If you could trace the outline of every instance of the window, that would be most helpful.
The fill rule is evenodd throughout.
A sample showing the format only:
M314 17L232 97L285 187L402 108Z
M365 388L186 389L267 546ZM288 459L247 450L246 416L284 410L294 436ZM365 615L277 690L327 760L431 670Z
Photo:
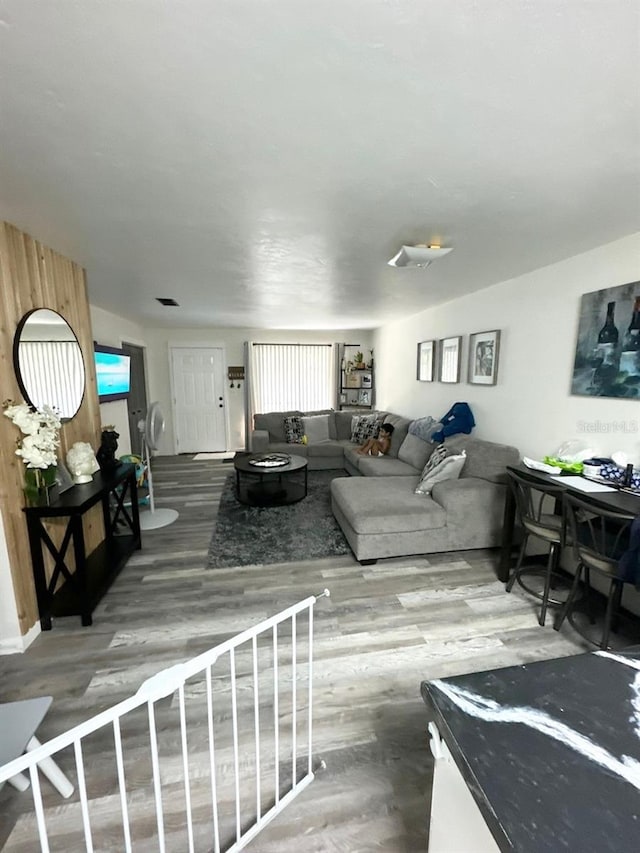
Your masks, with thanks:
M268 344L254 343L250 346L253 404L253 412L264 412L298 410L305 411L332 408L335 402L336 388L336 376L334 344Z

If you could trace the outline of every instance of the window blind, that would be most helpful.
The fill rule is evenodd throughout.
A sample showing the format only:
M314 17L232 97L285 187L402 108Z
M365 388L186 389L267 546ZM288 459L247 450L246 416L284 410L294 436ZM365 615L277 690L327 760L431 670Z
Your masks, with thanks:
M334 349L333 344L269 344L253 343L251 347L252 371L252 388L254 411L261 412L298 410L306 411L333 408L336 396Z
M74 416L83 397L85 378L82 357L78 355L78 344L74 341L22 341L19 348L19 365L24 384L29 391L30 400L38 409L45 405L51 405L52 400L56 401L57 410L60 417L67 418Z

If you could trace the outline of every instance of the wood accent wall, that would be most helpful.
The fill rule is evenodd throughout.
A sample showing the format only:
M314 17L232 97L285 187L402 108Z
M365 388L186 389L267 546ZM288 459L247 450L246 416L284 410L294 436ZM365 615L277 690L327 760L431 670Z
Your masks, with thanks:
M75 332L83 353L86 374L85 393L80 410L74 418L62 426L60 456L64 460L69 447L76 441L88 441L96 450L100 441L100 413L96 387L92 333L84 269L8 223L0 222L0 403L8 399L22 401L13 366L13 340L19 321L28 311L38 308L49 308L61 314ZM14 453L20 432L8 418L0 415L0 502L11 567L11 572L21 631L23 636L39 619L32 573L23 497L24 462ZM88 553L103 540L104 530L101 509L98 505L86 516L84 532ZM59 539L61 521L49 525L52 538Z

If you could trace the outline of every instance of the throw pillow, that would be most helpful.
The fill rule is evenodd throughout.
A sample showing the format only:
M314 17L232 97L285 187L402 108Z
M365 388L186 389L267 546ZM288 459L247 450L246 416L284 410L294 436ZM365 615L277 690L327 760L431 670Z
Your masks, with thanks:
M433 451L426 463L421 474L421 479L425 478L428 474L441 464L447 457L453 455L453 452L448 449L445 445L438 445Z
M302 443L302 438L304 434L304 430L301 416L289 416L284 418L284 429L286 442L291 443L298 444Z
M329 414L323 415L309 416L303 416L301 420L302 422L303 433L307 436L308 443L314 442L329 441Z
M380 425L377 415L369 415L361 416L355 415L352 417L351 430L351 443L361 444L369 438L377 438L379 433Z
M420 494L429 495L433 487L438 483L447 480L451 480L458 479L466 461L466 454L464 450L460 455L449 455L437 466L429 471L427 475L422 477L418 485L415 490L415 494Z

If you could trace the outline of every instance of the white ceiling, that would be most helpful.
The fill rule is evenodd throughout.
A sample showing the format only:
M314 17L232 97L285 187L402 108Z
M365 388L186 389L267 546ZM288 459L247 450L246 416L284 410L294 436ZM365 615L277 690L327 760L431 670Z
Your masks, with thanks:
M1 0L0 9L0 215L87 267L91 303L150 325L321 328L374 327L640 230L640 2L625 0L295 0ZM438 240L455 250L425 270L394 269L385 265L401 244ZM161 308L157 296L177 298L180 308Z

